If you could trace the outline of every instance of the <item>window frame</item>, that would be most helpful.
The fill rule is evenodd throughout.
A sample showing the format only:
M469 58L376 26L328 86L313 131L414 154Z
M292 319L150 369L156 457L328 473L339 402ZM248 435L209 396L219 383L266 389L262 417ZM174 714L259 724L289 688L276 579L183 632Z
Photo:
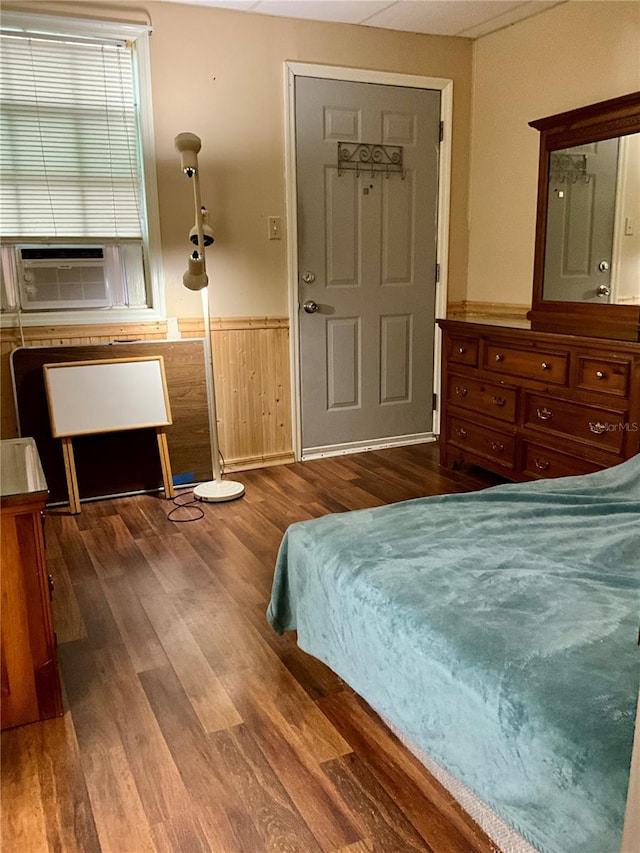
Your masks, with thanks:
M20 307L10 308L0 315L0 328L14 327L18 323L23 327L136 323L164 321L166 316L163 276L152 101L150 50L149 40L152 29L147 25L6 11L2 13L1 29L19 34L32 32L98 39L125 40L133 44L133 69L137 100L143 190L145 199L146 220L143 224L143 254L151 305L146 307L117 307L38 311L24 311ZM5 242L5 246L14 245L14 241Z

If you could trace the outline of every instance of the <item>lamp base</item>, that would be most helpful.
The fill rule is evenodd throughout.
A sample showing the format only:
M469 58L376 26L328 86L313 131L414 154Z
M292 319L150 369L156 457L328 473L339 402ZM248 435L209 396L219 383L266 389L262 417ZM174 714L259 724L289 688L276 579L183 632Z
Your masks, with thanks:
M193 493L196 499L206 502L221 502L233 500L240 497L244 494L245 488L242 483L226 480L216 480L199 484L194 488Z
M236 483L232 480L212 480L207 483L200 483L193 489L193 496L200 501L204 501L210 503L217 503L221 501L232 501L237 498L241 498L244 493L244 486L240 483Z

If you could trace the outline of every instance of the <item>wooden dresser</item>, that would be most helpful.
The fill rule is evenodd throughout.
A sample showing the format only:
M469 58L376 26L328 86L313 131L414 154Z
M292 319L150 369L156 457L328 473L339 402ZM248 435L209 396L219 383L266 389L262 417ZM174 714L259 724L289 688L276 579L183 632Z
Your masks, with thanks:
M541 332L506 324L459 320L439 320L443 332L441 458L446 466L467 460L515 481L586 473L617 464L640 451L640 344Z
M63 713L51 603L52 581L46 570L42 513L48 496L47 487L34 441L30 438L0 441L0 459L2 472L0 505L1 535L0 545L2 569L1 580L1 697L0 712L1 728L5 729L58 715Z

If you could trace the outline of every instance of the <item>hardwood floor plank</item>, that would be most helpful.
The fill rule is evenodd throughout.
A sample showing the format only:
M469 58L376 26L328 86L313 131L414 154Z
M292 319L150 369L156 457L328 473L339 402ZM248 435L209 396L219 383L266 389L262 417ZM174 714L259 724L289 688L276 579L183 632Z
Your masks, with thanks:
M492 853L491 843L479 827L464 812L451 795L406 749L371 709L365 710L366 703L349 689L320 699L318 704L358 755L369 770L426 841L436 850L451 853L466 853L470 846L485 853Z
M273 707L266 705L245 688L241 678L236 678L233 683L234 695L241 706L246 728L251 731L264 755L322 849L328 851L349 843L363 835L363 828L348 809L317 763L308 754L305 745L296 744L288 725L282 716Z
M352 751L350 746L283 665L279 661L267 678L260 672L246 670L222 677L223 683L243 718L257 705L296 750L303 760L319 763Z
M74 587L56 533L51 524L47 523L45 529L47 570L53 579L55 592L52 601L55 629L58 643L61 643L86 638L86 627L82 618Z
M116 512L126 526L133 540L140 540L157 535L158 529L151 519L158 515L149 511L150 506L157 506L158 497L146 496L144 501L133 501L128 498L119 498L110 502Z
M155 853L151 829L145 814L124 749L120 746L105 748L98 747L82 754L82 763L102 853Z
M273 853L285 850L289 853L320 853L321 849L248 730L243 725L233 729L218 732L209 736L208 740L224 764L226 778L231 782L243 802L258 832L265 849Z
M373 844L370 839L363 839L339 850L335 851L335 853L370 853L374 850Z
M90 580L96 579L97 575L88 552L81 537L75 516L70 515L66 510L47 510L45 514L45 532L51 525L55 530L61 552L69 572L71 583L75 584Z
M70 643L61 649L61 657L68 685L69 703L80 748L83 770L102 850L121 851L153 850L151 825L189 807L189 800L179 775L123 645L88 651L86 643ZM131 832L130 847L124 842Z
M233 853L255 849L257 853L265 848L246 812L245 806L234 790L226 781L219 757L211 747L179 680L171 667L140 673L142 685L191 799L192 807L197 815L208 843L215 853Z
M79 750L82 769L101 850L105 853L122 853L129 850L142 853L154 850L149 824L120 734L117 717L113 712L112 698L119 694L120 713L126 716L125 731L128 738L133 731L128 722L135 718L133 706L129 703L130 694L123 696L116 683L106 684L100 665L101 656L114 653L94 649L89 641L77 641L63 645L59 651ZM144 749L136 752L138 764L144 755ZM122 654L127 654L122 646Z
M132 663L137 672L164 666L169 663L165 650L139 598L129 580L126 576L119 576L102 583L104 594L119 630L122 641L125 645Z
M147 698L124 647L96 650L94 657L97 675L101 679L102 691L101 707L117 729L118 738L128 762L146 818L152 824L169 819L172 815L187 812L190 802L186 790Z
M1 767L2 771L1 796L3 805L1 819L3 845L9 841L12 849L26 853L38 853L48 850L47 823L38 773L38 759L35 753L36 745L30 727L22 727L3 732L1 739Z
M70 713L66 713L63 717L44 721L41 725L28 727L29 735L34 738L34 752L37 758L38 772L40 784L40 795L45 816L49 849L66 853L97 853L101 850L83 770L78 744Z
M308 655L296 646L295 646L280 656L281 661L299 684L309 695L313 700L342 691L346 685L341 678L320 661Z
M79 531L87 531L96 526L101 526L104 519L117 515L117 508L112 501L104 501L98 500L83 504L83 507L91 506L93 510L89 513L84 512L74 517Z
M172 522L168 516L175 505L173 501L165 499L163 493L157 493L153 495L144 495L142 500L139 504L139 508L152 532L151 536L163 535L161 536L183 535L182 524Z
M234 600L229 605L229 597L220 597L209 607L203 607L199 597L185 593L173 600L178 611L212 669L219 677L227 673L237 671L255 671L265 676L278 671L279 662L275 654L237 607Z
M262 503L258 506L251 507L246 503L239 512L235 514L230 531L233 536L258 559L263 560L273 561L281 540L284 530L288 525L288 521L282 521L278 513L278 523L274 524L267 516L269 504Z
M68 705L72 714L74 728L81 755L94 749L116 747L120 745L120 738L115 722L105 710L104 684L97 670L93 647L89 640L71 642L60 646L58 651Z
M89 553L97 575L100 579L106 579L123 575L129 566L141 560L137 545L123 521L118 515L111 515L101 519L99 524L94 525L81 532L81 537Z
M120 643L121 639L119 628L105 594L104 587L97 578L75 586L75 594L82 619L86 629L87 642L94 648L99 648Z
M215 580L214 574L194 549L188 538L181 533L177 533L170 536L158 536L140 541L139 548L159 581L164 592L168 594L175 594L185 590L191 590L206 586Z
M223 526L212 532L204 525L195 523L190 530L192 545L201 558L212 570L219 585L230 592L238 601L250 603L267 600L270 594L270 579L264 575L264 562L257 558L231 530ZM211 546L212 540L215 540L217 548L223 549L224 557L219 557L212 553Z
M436 851L425 842L370 773L357 755L351 753L323 764L323 769L354 813L358 815L367 828L367 836L373 840L373 852L378 853L436 853L445 853L445 851Z
M192 813L176 814L170 819L157 824L152 827L153 838L157 853L179 853L183 851L187 853L212 853L212 849L208 843L197 816Z
M262 638L274 651L284 665L308 694L314 699L344 689L345 685L339 676L318 660L302 651L296 644L294 632L290 632L280 635L273 630L266 619L267 601L253 607L244 606L241 612L249 621Z
M205 732L213 732L240 724L242 719L215 673L173 603L165 597L142 598L141 603L151 622L166 654Z

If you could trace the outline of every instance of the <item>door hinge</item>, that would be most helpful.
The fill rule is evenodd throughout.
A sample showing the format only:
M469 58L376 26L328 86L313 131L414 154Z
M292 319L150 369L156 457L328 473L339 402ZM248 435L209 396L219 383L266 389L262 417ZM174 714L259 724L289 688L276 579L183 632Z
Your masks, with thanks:
M436 262L435 269L435 281L437 284L440 280L440 264Z
M444 138L444 122L440 120L439 127L439 141L442 142Z
M437 394L433 392L432 399L432 408L434 411L437 410Z

